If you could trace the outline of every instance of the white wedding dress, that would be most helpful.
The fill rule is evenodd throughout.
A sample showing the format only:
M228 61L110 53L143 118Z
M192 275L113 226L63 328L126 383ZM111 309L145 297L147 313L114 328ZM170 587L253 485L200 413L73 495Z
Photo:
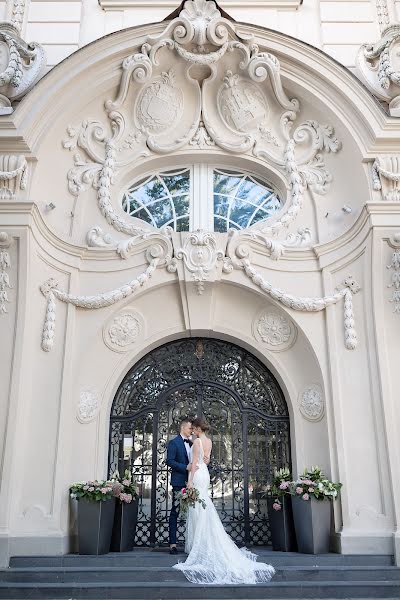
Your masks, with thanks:
M227 533L226 533L208 492L210 478L207 465L203 462L204 452L201 440L200 442L199 467L193 478L193 486L199 490L200 496L206 503L205 510L199 502L188 511L185 550L188 556L185 562L177 564L173 567L181 571L191 583L205 584L253 584L270 581L275 572L274 568L270 565L256 562L258 556L245 549L239 549Z

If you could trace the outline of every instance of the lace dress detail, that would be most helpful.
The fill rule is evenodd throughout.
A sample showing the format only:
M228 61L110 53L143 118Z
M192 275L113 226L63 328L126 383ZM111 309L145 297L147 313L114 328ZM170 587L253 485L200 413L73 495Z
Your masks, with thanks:
M205 510L198 502L194 508L189 508L187 520L185 551L189 554L185 562L174 565L175 568L183 572L185 576L190 582L200 584L254 584L270 581L275 572L273 566L263 563L258 563L256 555L245 549L239 549L227 533L226 533L208 492L210 481L208 469L204 461L204 451L200 438L199 469L194 473L193 484L200 492L200 496L206 503Z

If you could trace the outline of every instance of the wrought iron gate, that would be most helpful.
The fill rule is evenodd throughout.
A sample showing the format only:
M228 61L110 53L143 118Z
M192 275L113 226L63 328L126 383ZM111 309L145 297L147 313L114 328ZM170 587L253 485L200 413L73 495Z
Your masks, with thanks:
M265 492L276 468L290 465L290 439L288 410L283 394L275 378L255 357L231 343L210 339L191 338L166 344L147 355L129 371L119 388L115 397L111 413L109 471L130 469L139 484L140 498L136 544L142 546L164 545L168 543L168 519L171 503L168 469L165 460L168 441L177 435L178 423L182 416L204 415L211 425L210 435L213 441L213 452L210 467L212 498L226 530L239 545L268 545L270 538ZM178 528L179 541L183 541L184 522Z

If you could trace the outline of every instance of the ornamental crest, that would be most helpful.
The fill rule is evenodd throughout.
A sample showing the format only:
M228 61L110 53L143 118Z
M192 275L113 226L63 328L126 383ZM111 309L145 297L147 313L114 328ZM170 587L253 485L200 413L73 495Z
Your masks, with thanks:
M300 397L299 407L301 412L306 419L310 421L320 421L324 415L325 409L325 404L321 387L317 384L312 384L304 390Z
M173 127L176 122L182 114L183 106L183 92L175 87L175 75L173 69L168 72L163 72L160 77L144 89L139 97L136 114L138 120L143 129L156 133L165 131Z
M99 400L97 394L92 390L82 390L80 394L76 418L77 416L78 421L84 424L89 422L93 420L96 416L99 408Z
M219 93L218 98L218 105L221 116L227 125L237 131L245 132L255 130L267 116L267 107L265 98L257 86L250 82L240 79L238 74L234 74L228 70L224 79L224 84Z

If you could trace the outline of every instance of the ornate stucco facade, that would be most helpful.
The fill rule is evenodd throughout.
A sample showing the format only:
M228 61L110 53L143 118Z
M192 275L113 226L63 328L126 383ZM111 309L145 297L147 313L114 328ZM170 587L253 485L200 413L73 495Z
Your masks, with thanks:
M177 7L169 2L84 1L80 2L0 2L7 24L0 27L2 37L0 195L0 564L7 564L11 554L68 552L74 528L67 491L71 481L107 476L110 410L119 385L130 368L152 350L171 340L199 335L230 341L249 351L271 371L282 388L290 415L292 466L296 474L313 463L344 484L341 500L335 507L335 548L349 553L400 554L400 436L400 409L396 391L400 325L400 185L397 53L397 2L253 1L245 11L234 1L220 3L225 16L213 2L189 1L167 21L161 21ZM284 206L266 221L225 233L210 230L201 204L192 211L190 232L154 227L122 210L121 198L130 184L148 173L190 165L244 170L272 184Z

